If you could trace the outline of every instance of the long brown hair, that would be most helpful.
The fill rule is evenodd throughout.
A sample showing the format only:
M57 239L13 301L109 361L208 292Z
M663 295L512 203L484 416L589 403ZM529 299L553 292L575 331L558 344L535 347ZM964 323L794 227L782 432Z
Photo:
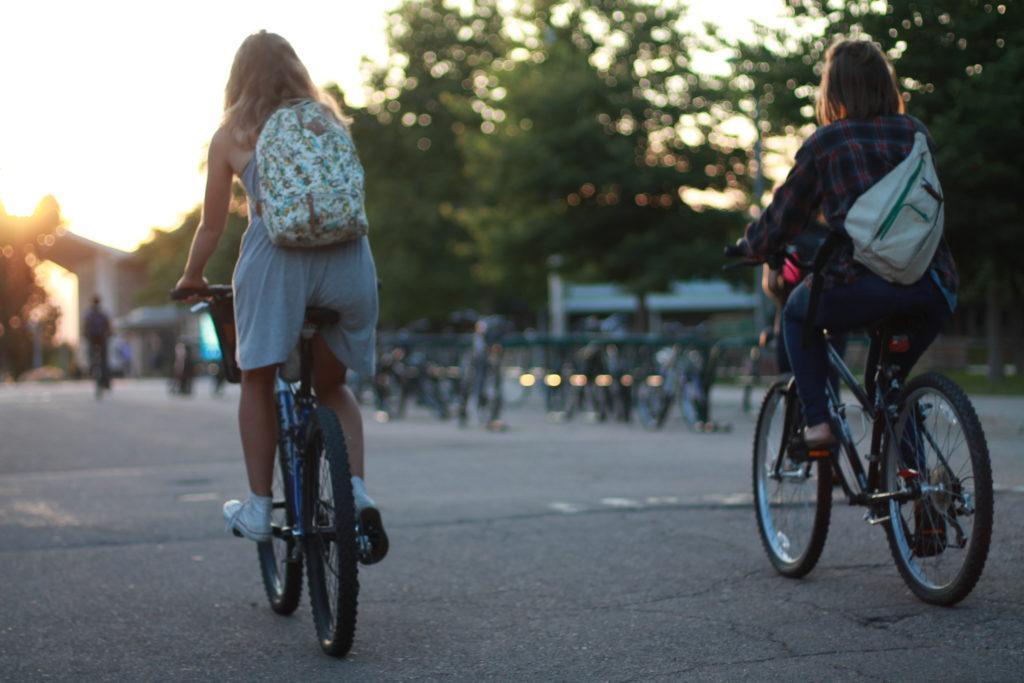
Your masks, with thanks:
M342 117L336 101L316 87L292 46L280 35L262 30L248 36L242 43L235 55L225 90L224 124L244 143L253 148L265 121L274 111L287 102L309 98L322 103L341 121Z
M894 70L886 57L875 43L864 40L843 40L834 44L827 52L816 104L817 120L823 126L844 118L863 119L904 113L905 109L898 87Z

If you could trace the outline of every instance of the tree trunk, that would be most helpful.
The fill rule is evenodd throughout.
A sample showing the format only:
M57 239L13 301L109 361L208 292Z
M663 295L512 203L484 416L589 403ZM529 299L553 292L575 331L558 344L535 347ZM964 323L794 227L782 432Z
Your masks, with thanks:
M1017 315L1010 316L1014 322L1015 328L1013 356L1016 377L1024 377L1024 317Z
M635 332L643 334L648 331L649 314L647 306L647 296L646 292L641 292L637 294L637 306L635 314L635 318L633 327Z
M1004 379L1004 366L1002 350L1001 308L999 298L999 288L994 280L990 280L986 289L986 328L988 359L988 379L993 382Z

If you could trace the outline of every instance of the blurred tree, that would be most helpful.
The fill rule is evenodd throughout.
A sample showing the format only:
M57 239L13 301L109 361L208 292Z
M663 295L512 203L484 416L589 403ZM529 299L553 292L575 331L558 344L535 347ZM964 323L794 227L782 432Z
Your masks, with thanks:
M746 169L745 154L736 151L736 142L712 126L731 104L711 98L712 87L690 70L689 38L679 29L683 11L681 4L631 1L580 0L575 2L538 2L525 6L515 18L520 40L510 52L510 60L492 67L492 75L464 106L483 114L480 126L465 130L460 142L467 159L467 171L479 192L478 202L459 213L480 251L476 275L492 286L514 289L534 303L544 300L545 271L555 255L562 271L574 279L613 281L640 295L642 308L645 293L665 289L671 280L718 272L722 243L737 224L736 212L693 209L684 198L684 189L720 191L741 186ZM643 326L647 319L641 310L637 321Z
M48 301L46 293L36 280L35 267L39 261L38 248L52 245L62 232L62 223L59 206L53 197L48 196L41 200L30 217L9 216L0 204L0 378L7 376L17 377L32 366L34 334L41 336L39 342L45 347L51 346L60 314L59 309Z
M494 295L480 288L471 271L476 250L464 227L455 218L463 206L478 201L474 180L466 176L464 160L456 139L461 130L479 125L480 115L461 105L489 77L489 67L502 61L507 42L502 31L504 19L497 0L476 0L456 6L443 0L405 1L389 15L387 34L391 55L387 64L370 68L367 107L354 110L352 129L366 173L367 210L371 225L370 236L381 283L381 324L394 327L422 317L443 321L454 309L481 305Z
M146 285L136 294L136 303L143 305L169 305L168 293L182 275L190 246L201 216L201 206L196 206L183 220L180 226L172 230L154 229L150 240L139 246L135 257L144 264L146 269ZM205 276L211 284L229 284L238 255L241 237L248 223L243 190L237 182L233 188L233 198L224 235L206 267Z
M755 39L731 46L735 49L733 87L760 102L762 130L768 133L793 133L814 119L812 105L825 49L833 36L868 38L877 41L895 63L909 112L927 124L938 145L937 160L947 201L946 235L960 266L963 298L986 303L991 378L1002 376L1001 327L1004 306L1024 295L1024 280L1016 257L1024 248L1024 233L1019 229L1023 199L1014 189L1024 181L1024 171L1018 161L1024 150L1024 94L1009 85L1024 78L1024 7L1014 2L911 0L835 3L824 0L790 0L791 25L775 30L759 27Z

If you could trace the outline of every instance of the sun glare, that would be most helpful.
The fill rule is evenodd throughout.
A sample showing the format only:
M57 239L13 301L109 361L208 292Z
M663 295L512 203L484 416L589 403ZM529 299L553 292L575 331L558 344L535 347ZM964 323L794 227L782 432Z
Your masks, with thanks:
M4 107L0 113L0 200L9 214L29 214L43 195L54 194L71 231L121 249L131 249L148 237L153 227L172 227L203 198L203 179L200 169L206 144L220 121L224 85L234 52L245 35L263 28L281 33L292 42L317 83L337 82L350 96L362 93L361 59L366 56L381 62L385 59L384 14L396 1L326 5L308 0L287 3L254 0L244 5L188 1L160 5L132 2L85 3L41 1L5 4L3 39L0 43L0 91L17 94L21 105Z
M61 310L61 317L57 328L56 341L62 343L77 344L79 337L78 279L74 274L55 263L48 261L42 261L36 268L36 277L41 286L45 289L51 300Z

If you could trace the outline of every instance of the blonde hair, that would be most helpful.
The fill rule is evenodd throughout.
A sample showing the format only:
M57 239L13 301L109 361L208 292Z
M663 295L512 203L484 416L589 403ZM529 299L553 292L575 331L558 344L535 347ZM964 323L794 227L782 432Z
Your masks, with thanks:
M224 125L244 143L250 147L254 147L262 127L273 112L285 104L299 100L310 99L321 103L342 123L343 119L336 101L316 87L292 46L280 35L262 30L248 36L241 44L234 58L225 91Z
M841 40L831 46L826 55L816 106L817 119L820 124L827 125L843 118L862 119L901 114L905 111L893 67L877 45L865 40Z

